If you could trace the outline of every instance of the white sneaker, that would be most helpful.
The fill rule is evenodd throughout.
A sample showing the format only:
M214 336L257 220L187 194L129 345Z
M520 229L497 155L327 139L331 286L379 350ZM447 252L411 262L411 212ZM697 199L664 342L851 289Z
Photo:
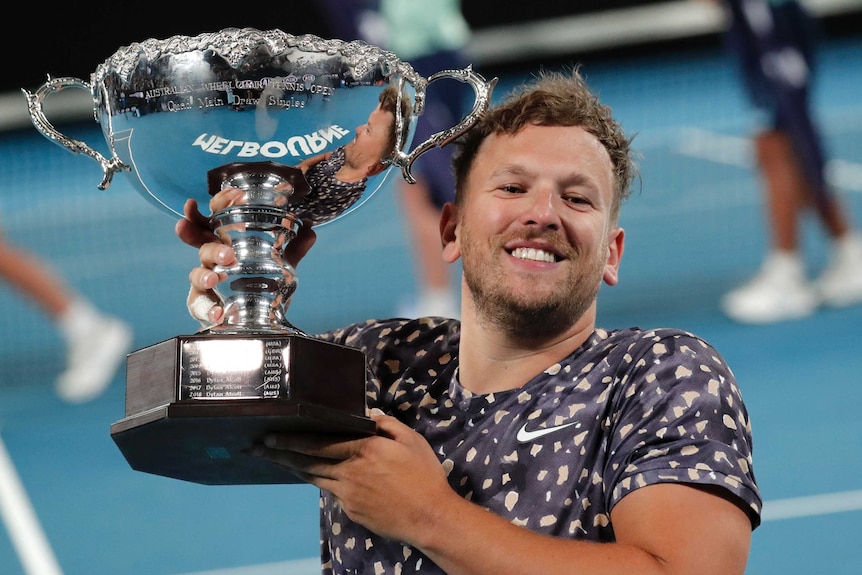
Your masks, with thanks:
M70 403L81 403L89 401L101 395L109 386L118 368L128 352L132 342L132 329L124 322L114 317L102 316L93 322L84 330L68 341L67 369L56 380L55 389L60 398Z
M806 317L815 312L818 306L817 293L807 280L803 264L797 253L777 252L769 255L764 262L758 274L749 282L725 295L721 302L722 309L730 318L741 323L764 324Z
M843 307L862 303L862 238L855 234L847 238L840 240L834 245L829 264L818 278L815 285L824 304L833 307Z

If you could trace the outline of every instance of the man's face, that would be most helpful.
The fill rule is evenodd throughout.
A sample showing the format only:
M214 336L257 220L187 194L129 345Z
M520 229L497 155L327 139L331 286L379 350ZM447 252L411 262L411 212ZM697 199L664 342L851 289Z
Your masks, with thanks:
M381 166L381 160L389 153L387 149L390 135L394 124L394 115L390 112L381 110L379 105L371 113L366 123L357 127L355 131L355 138L345 146L345 160L353 167L375 169Z
M481 145L466 183L463 205L456 209L454 239L443 248L448 260L462 259L464 278L479 317L505 327L521 337L534 338L552 337L571 328L583 317L595 322L595 298L602 280L615 285L623 244L623 231L613 222L611 213L614 185L612 165L607 152L595 137L579 127L530 126L514 135L492 135Z

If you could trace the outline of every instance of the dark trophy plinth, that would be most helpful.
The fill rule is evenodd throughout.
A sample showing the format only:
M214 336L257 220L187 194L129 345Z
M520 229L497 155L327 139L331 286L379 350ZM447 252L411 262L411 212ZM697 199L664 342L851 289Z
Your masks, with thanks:
M425 151L448 144L473 126L488 105L496 78L488 82L470 68L441 71L425 79L391 52L364 43L292 35L281 31L229 28L219 32L148 40L123 47L96 69L89 82L70 77L50 79L33 93L24 90L32 123L46 138L74 153L82 153L99 163L104 174L99 189L108 188L115 173L126 172L137 192L174 217L182 217L185 200L194 198L201 209L214 205L209 224L220 241L233 247L238 264L214 269L226 277L215 290L225 317L221 324L192 335L180 335L129 354L127 364L125 417L111 425L111 436L134 470L205 484L295 483L297 479L287 470L247 454L270 431L304 431L363 437L375 433L375 424L365 413L366 360L361 351L309 337L286 320L286 311L297 284L295 269L281 257L302 226L327 225L360 207L382 185L394 166L400 167L404 179L412 183L411 165ZM343 157L365 141L357 129L382 112L393 114L392 131L383 141L388 150L356 186L327 185L326 176L307 179L305 169L324 154ZM100 124L111 157L56 130L43 112L45 98L67 88L87 90L92 97L95 120ZM473 88L473 106L457 124L410 148L429 83L450 78ZM243 195L225 206L217 202L220 192L239 188Z
M110 426L113 439L134 470L205 484L247 484L296 483L298 479L286 469L248 455L248 449L270 431L308 431L356 436L374 434L376 424L365 416L365 357L358 350L299 335L254 335L225 337L220 335L192 335L176 337L131 353L127 362L125 417Z

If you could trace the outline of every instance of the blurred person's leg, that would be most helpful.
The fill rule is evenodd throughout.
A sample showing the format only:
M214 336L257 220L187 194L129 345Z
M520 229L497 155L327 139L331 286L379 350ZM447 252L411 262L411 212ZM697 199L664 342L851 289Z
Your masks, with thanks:
M16 291L25 296L38 306L52 320L57 321L70 307L72 298L66 288L46 265L24 250L10 245L4 240L0 240L0 274Z
M819 127L816 123L809 105L808 85L804 84L794 89L782 90L781 108L777 121L782 130L767 134L759 144L759 160L767 191L774 248L779 251L794 252L802 259L799 247L798 230L799 223L808 209L813 210L829 243L829 257L824 269L812 285L819 304L835 307L844 307L862 302L862 237L855 229L850 216L837 193L827 180L826 155Z
M766 217L771 236L769 249L760 270L750 281L725 295L721 303L726 314L733 319L745 323L768 323L805 317L813 313L818 305L816 292L808 281L803 257L798 248L799 218L806 204L807 183L798 163L789 137L781 131L773 130L758 134L755 138L756 159L765 197Z
M443 260L439 226L442 207L446 202L454 201L455 185L451 167L452 145L441 148L432 148L418 158L413 170L416 183L412 185L399 178L399 202L414 259L414 273L418 291L398 310L398 314L409 317L438 316L460 318L460 301L451 279L451 267ZM426 94L425 111L419 118L413 142L413 148L436 133L454 127L462 117L464 93L463 86L442 81L430 85ZM440 70L463 68L466 64L460 51L441 51L412 59L411 64L417 72L426 77Z
M326 20L333 35L345 40L358 38L393 51L425 79L443 70L464 68L467 64L463 50L469 37L469 26L462 16L457 2L445 5L434 5L438 9L430 11L420 2L381 2L374 0L323 0L317 4ZM405 296L395 313L407 317L439 316L456 318L460 316L460 303L457 289L452 285L450 267L443 261L439 227L440 213L445 202L454 200L454 180L450 169L451 145L443 148L434 148L421 155L412 168L416 184L409 184L398 177L398 201L412 255L416 292ZM411 149L434 134L455 126L462 117L464 93L461 86L454 86L446 81L430 85L426 93L425 110L418 120ZM430 34L437 25L437 35Z
M460 317L459 304L451 284L449 266L443 259L440 235L440 209L434 202L427 184L421 179L414 184L399 182L399 201L414 258L414 273L417 281L418 291L413 302L401 311L401 315L414 316L427 316Z
M95 398L106 390L129 349L132 339L132 331L123 321L100 312L82 296L73 292L46 264L26 251L10 245L0 238L0 275L19 293L37 305L56 326L67 347L67 359L66 368L56 381L56 391L61 398L72 403L81 403Z
M789 137L780 131L775 130L761 133L755 136L756 159L765 196L766 212L771 240L772 250L797 253L799 240L798 231L800 214L804 211L807 200L807 185L795 157Z

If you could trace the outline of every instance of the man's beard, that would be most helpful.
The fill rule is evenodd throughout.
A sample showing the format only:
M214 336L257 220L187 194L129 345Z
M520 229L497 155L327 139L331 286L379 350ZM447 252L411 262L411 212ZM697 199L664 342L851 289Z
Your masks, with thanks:
M464 279L472 295L478 318L482 321L491 322L516 338L537 341L552 338L565 332L586 312L596 299L606 262L597 258L588 261L582 254L569 253L570 262L580 259L572 268L571 276L558 289L544 297L513 293L508 287L507 279L499 268L485 263L478 263L478 256L474 258L475 244L471 242L469 233L465 233L462 239L462 255Z

